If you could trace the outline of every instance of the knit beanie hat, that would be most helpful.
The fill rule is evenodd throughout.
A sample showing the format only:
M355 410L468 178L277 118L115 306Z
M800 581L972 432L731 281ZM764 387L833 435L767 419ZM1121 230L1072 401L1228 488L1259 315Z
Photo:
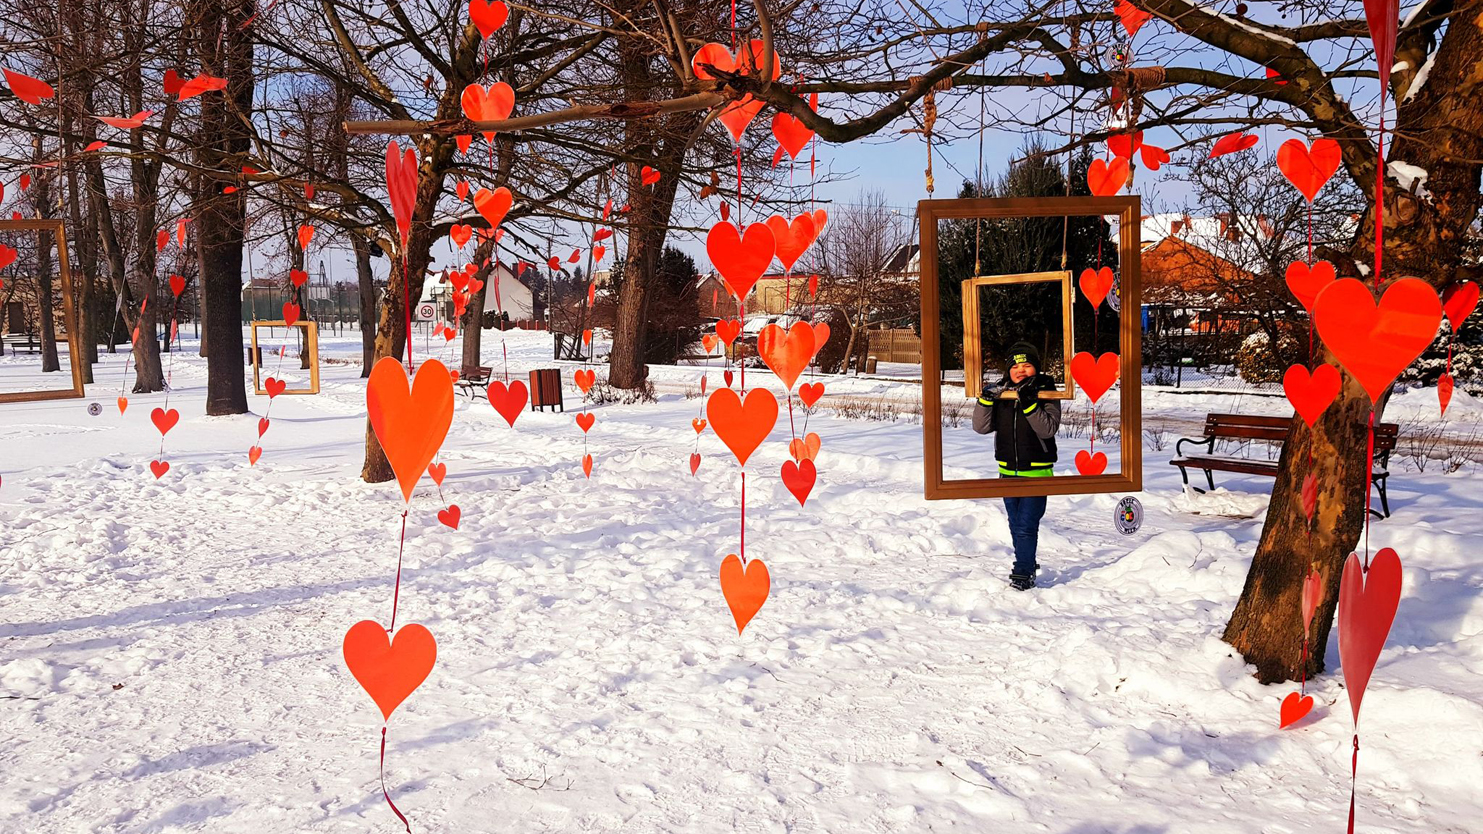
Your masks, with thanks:
M1011 366L1024 362L1028 362L1034 366L1038 372L1041 368L1041 359L1039 351L1031 344L1023 340L1015 343L1008 350L1007 365Z

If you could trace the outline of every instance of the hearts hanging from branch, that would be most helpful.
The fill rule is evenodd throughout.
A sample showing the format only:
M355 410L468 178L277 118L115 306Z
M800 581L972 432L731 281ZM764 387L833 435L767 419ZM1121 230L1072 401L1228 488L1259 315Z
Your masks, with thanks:
M814 331L807 322L796 322L786 332L778 324L768 324L760 332L757 341L758 353L784 384L786 390L792 391L798 377L807 366L814 354Z
M806 458L799 462L792 460L784 460L781 469L781 479L786 488L790 491L803 507L816 482L817 473L814 461Z
M473 235L473 226L466 224L454 224L450 227L449 234L450 238L457 247L461 248L467 244Z
M299 269L290 269L290 277L291 283L296 287L302 287L307 281L309 276L306 271Z
M1111 352L1104 353L1099 357L1095 357L1089 352L1083 351L1074 355L1071 364L1072 377L1095 404L1117 380L1119 375L1119 356Z
M643 186L648 186L657 183L661 178L660 172L646 165L642 167L640 174L640 181Z
M1096 270L1089 268L1084 269L1078 279L1078 285L1095 311L1099 308L1114 284L1115 278L1113 270L1109 267L1104 266Z
M1451 328L1455 334L1477 306L1480 294L1479 286L1470 280L1450 284L1444 291L1442 297L1443 310Z
M1339 362L1368 391L1373 403L1377 401L1401 372L1413 362L1436 338L1443 314L1440 298L1432 287L1417 278L1401 278L1390 285L1377 304L1369 288L1358 279L1346 278L1334 282L1320 292L1314 304L1313 321L1320 337Z
M1288 267L1285 274L1286 285L1300 303L1311 315L1314 301L1319 293L1337 279L1334 266L1329 261L1319 260L1311 266L1301 261L1295 262Z
M370 696L386 721L399 705L427 679L436 661L436 642L429 630L419 624L409 624L398 630L394 638L389 638L386 630L373 620L364 620L353 625L346 633L342 642L342 654L347 667L355 679Z
M506 386L505 382L496 380L489 385L486 390L487 397L493 407L506 421L512 428L528 402L528 389L524 382L516 380Z
M410 385L405 367L394 357L383 357L373 368L367 387L367 406L373 430L397 479L405 500L409 501L413 489L439 450L451 425L454 401L453 383L447 368L437 359L429 359L422 363Z
M7 69L3 69L3 73L6 83L17 97L33 105L40 105L43 100L53 98L56 93L50 84L34 77Z
M470 20L476 27L484 39L488 39L499 29L503 26L508 17L508 9L505 3L495 0L470 0L469 6Z
M1129 171L1128 160L1121 158L1114 158L1110 164L1100 159L1094 159L1088 169L1087 177L1090 191L1096 196L1114 196L1123 188L1127 180Z
M1284 392L1298 414L1311 429L1317 420L1339 394L1343 381L1337 369L1330 364L1320 364L1312 373L1303 365L1295 364L1286 371L1283 381Z
M785 152L796 161L814 135L814 131L806 126L802 120L788 113L780 112L774 115L772 122L772 132L779 144L781 150ZM809 99L810 108L816 112L818 108L818 93L811 93Z
M1364 0L1363 4L1365 15L1375 52L1379 74L1379 81L1381 90L1388 90L1390 76L1394 63L1394 56L1398 34L1399 4L1398 0Z
M1160 170L1161 165L1169 162L1171 157L1165 149L1145 143L1140 149L1140 157L1147 168L1152 171Z
M183 293L186 285L186 280L183 276L171 274L169 278L169 284L173 295L177 298Z
M505 187L501 186L493 190L481 188L475 193L474 200L475 208L488 223L491 230L498 229L513 204L513 194Z
M155 111L146 110L138 112L131 117L118 117L94 116L94 118L112 127L120 129L136 129L142 127L143 123L153 115Z
M742 45L739 57L720 43L707 43L695 52L692 62L692 70L697 77L703 80L713 80L717 77L710 72L711 68L724 73L744 75L763 74L763 64L765 56L765 43L759 39L753 39ZM739 143L741 135L765 104L746 93L741 99L724 106L718 117L735 142ZM775 80L781 76L781 60L775 53L769 80Z
M297 235L300 250L307 251L315 233L315 229L312 225L304 224L299 227Z
M1258 144L1259 138L1254 134L1232 133L1222 137L1212 147L1209 158L1216 158L1251 148Z
M1395 549L1385 548L1376 554L1367 572L1363 569L1359 557L1352 552L1344 564L1338 604L1338 639L1342 670L1356 727L1367 686L1391 628L1399 603L1402 587L1402 566Z
M779 215L770 216L765 222L773 234L775 245L775 256L782 265L785 271L790 271L797 262L815 242L817 233L812 213L803 213L790 220Z
M713 266L739 301L744 299L769 266L775 254L775 241L772 230L765 223L755 223L748 226L744 234L733 224L723 221L715 224L707 234L706 249Z
M461 93L460 100L462 111L467 118L474 122L493 121L501 121L508 118L513 109L514 101L514 92L510 84L500 81L486 87L476 83L467 85ZM491 142L498 131L483 131L486 142Z
M385 170L389 194L403 253L409 237L418 178L418 165L415 148L409 147L403 153L394 139L388 145L385 160Z
M724 319L717 322L715 326L717 337L728 346L732 345L739 334L742 326L740 320L736 319Z
M779 408L775 394L763 388L755 388L748 393L744 402L730 387L718 389L707 399L706 416L712 429L734 455L743 467L751 455L771 431L776 422Z
M770 592L770 578L767 568L761 559L751 559L744 567L736 554L729 554L722 562L719 576L723 595L731 612L740 635L766 602Z
M1276 158L1278 166L1283 174L1311 203L1317 194L1338 169L1342 159L1342 153L1339 145L1335 140L1325 137L1317 139L1309 146L1299 139L1289 139L1280 146Z
M175 95L179 93L184 84L184 79L179 75L175 69L168 69L163 73L162 86L163 90L166 95Z

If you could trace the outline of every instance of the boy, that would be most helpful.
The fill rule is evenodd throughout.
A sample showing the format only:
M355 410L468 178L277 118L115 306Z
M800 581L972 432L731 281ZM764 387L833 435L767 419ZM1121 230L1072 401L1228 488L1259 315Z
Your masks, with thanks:
M1057 457L1055 438L1062 415L1059 400L1038 398L1038 392L1055 390L1055 380L1039 372L1041 361L1038 349L1021 340L1010 347L1008 361L1008 373L995 390L986 385L975 405L972 428L979 434L997 433L995 448L1001 478L1049 477ZM1046 496L1004 497L1015 558L1010 580L1011 587L1022 591L1035 587L1036 555L1039 522L1046 510ZM1007 399L1002 395L1014 391L1017 399Z

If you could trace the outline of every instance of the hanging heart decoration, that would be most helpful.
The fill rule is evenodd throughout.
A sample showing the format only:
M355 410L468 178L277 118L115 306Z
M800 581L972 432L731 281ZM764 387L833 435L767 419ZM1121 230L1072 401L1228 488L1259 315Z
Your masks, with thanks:
M816 240L815 224L811 213L804 213L795 217L791 222L786 218L779 215L773 215L766 220L767 227L772 231L775 243L775 256L782 265L785 271L790 271Z
M1254 134L1233 133L1222 137L1212 147L1209 158L1215 158L1248 149L1255 146L1259 140L1258 136Z
M386 177L390 199L402 249L406 248L410 232L418 178L418 167L416 151L411 146L403 153L394 139L388 145L385 161Z
M1329 261L1319 260L1311 266L1301 261L1295 262L1288 267L1285 274L1286 285L1300 303L1311 315L1314 301L1319 293L1337 279L1334 266Z
M1077 385L1081 387L1093 403L1097 402L1116 381L1119 374L1119 356L1111 352L1104 353L1099 357L1094 357L1091 353L1084 351L1074 355L1071 364L1072 375Z
M720 582L724 597L733 616L739 636L760 610L770 594L770 576L764 563L759 559L751 559L744 568L737 554L729 554L723 561L720 568Z
M1125 186L1130 168L1126 159L1115 158L1110 164L1100 159L1094 159L1088 169L1087 177L1090 191L1094 196L1114 196Z
M742 326L740 320L736 319L724 319L717 322L715 326L717 337L728 346L732 345L739 334Z
M1480 293L1478 285L1470 280L1450 284L1443 292L1442 299L1444 313L1452 329L1455 334L1477 306Z
M1311 567L1303 582L1300 602L1305 638L1309 635L1311 623L1323 595L1322 575L1315 569Z
M1137 131L1133 133L1120 133L1110 136L1107 140L1108 149L1115 157L1130 160L1135 152L1141 147L1143 140L1143 131Z
M1130 39L1135 37L1138 31L1146 22L1152 18L1152 13L1145 11L1134 6L1127 0L1117 0L1115 7L1115 12Z
M474 207L489 224L489 230L497 230L513 204L513 194L505 187L501 186L493 190L481 188L474 195Z
M315 233L315 229L312 225L304 224L299 227L297 234L297 239L301 250L307 251Z
M430 632L421 624L408 624L398 631L394 638L389 638L386 630L375 621L365 620L354 624L346 633L342 643L342 653L347 667L360 685L371 696L387 721L397 707L427 679L436 661L436 643Z
M701 455L697 452L695 452L690 455L689 463L692 476L696 475L701 462Z
M457 530L461 519L461 510L459 506L455 504L450 504L446 509L438 512L437 515L439 522L452 529Z
M1288 369L1284 376L1283 383L1284 392L1296 411L1310 428L1337 397L1342 387L1342 380L1338 369L1328 364L1321 364L1310 374L1305 366L1296 363Z
M1441 416L1444 416L1454 392L1455 381L1451 373L1444 371L1439 377L1437 386Z
M755 388L746 395L745 403L731 388L721 388L712 393L707 400L706 413L710 427L736 457L740 465L745 466L748 459L774 427L778 414L778 403L774 394L764 388Z
M1280 714L1280 729L1285 729L1305 717L1311 710L1314 704L1313 696L1302 695L1298 692L1291 692L1281 701Z
M595 415L590 412L584 412L575 415L575 421L579 427L583 430L584 434L588 432L595 422Z
M1363 569L1359 557L1351 552L1343 568L1338 605L1338 639L1342 670L1354 720L1356 726L1365 691L1394 620L1402 589L1402 567L1397 552L1389 547L1376 553L1367 572Z
M744 299L768 268L775 254L775 240L771 229L765 223L755 223L748 226L744 234L733 224L723 221L714 225L707 234L706 249L713 266L739 301Z
M170 465L167 461L153 460L150 464L150 469L156 479L159 479L170 470Z
M454 224L450 227L449 234L450 238L457 247L461 248L467 244L472 237L473 233L473 226L466 224Z
M290 302L283 305L282 310L283 319L286 326L291 327L295 325L298 321L301 313L301 309L299 305Z
M573 373L573 381L585 396L595 383L595 372L590 369L579 369Z
M1317 194L1338 169L1342 159L1342 153L1339 145L1335 140L1325 137L1317 139L1309 146L1299 139L1289 139L1279 147L1276 159L1280 171L1311 203Z
M798 393L800 400L806 408L812 408L822 396L824 392L824 384L819 382L813 382L799 386Z
M17 97L33 105L40 105L42 100L54 97L55 92L51 85L41 80L25 74L13 71L7 68L2 70L6 83Z
M803 507L816 482L817 472L813 461L805 458L799 464L792 460L784 460L781 469L781 479L786 488L790 491Z
M1115 281L1114 271L1109 267L1104 266L1096 270L1089 268L1084 269L1078 279L1078 284L1081 290L1094 310L1098 309L1109 293Z
M1140 156L1145 166L1152 171L1156 171L1160 169L1161 165L1169 162L1171 157L1165 149L1147 144L1144 144L1140 149Z
M180 418L179 411L173 408L167 410L157 407L151 411L151 420L157 428L162 436L166 435L178 422Z
M1317 483L1317 476L1310 471L1305 477L1301 489L1301 499L1306 518L1311 522L1315 513L1318 494Z
M781 149L793 159L797 159L815 134L813 130L807 127L802 120L788 113L779 112L774 115L772 122L772 131Z
M821 438L816 432L809 432L805 437L790 439L789 453L796 460L801 461L805 460L816 461L818 453L821 447Z
M446 476L446 464L440 462L429 465L428 470L429 477L433 480L436 485L441 486Z
M255 445L250 447L248 455L250 466L255 466L255 463L260 459L262 452L261 446Z
M447 368L437 359L424 360L410 384L404 366L393 357L383 357L374 366L367 386L366 401L372 429L397 479L405 500L409 501L413 489L439 450L451 425L454 403L453 383Z
M286 390L286 382L271 376L265 379L263 386L271 400L281 394Z
M758 353L784 384L786 390L792 390L798 377L807 366L814 354L814 331L807 322L795 322L787 332L777 324L769 324L762 329L757 340Z
M1339 362L1368 392L1374 403L1401 373L1435 340L1442 318L1442 305L1436 291L1418 278L1402 278L1391 284L1377 304L1368 286L1357 279L1345 278L1333 282L1318 295L1313 308L1313 321L1320 337Z
M692 60L692 70L699 80L715 80L708 68L726 73L747 76L755 72L761 74L766 50L764 42L759 39L753 39L742 45L740 57L735 56L724 45L717 43L707 43L696 51ZM740 142L741 135L765 104L746 93L739 100L725 106L718 116L736 143ZM779 57L774 53L770 80L775 80L781 76L781 63Z
M508 15L508 9L505 3L498 0L470 0L469 4L470 20L476 27L483 38L488 39L506 22Z
M1099 451L1092 455L1086 449L1078 451L1074 459L1075 464L1079 473L1084 476L1091 476L1100 475L1104 473L1109 462L1104 452Z
M508 118L513 109L514 101L514 91L510 85L501 81L485 87L477 83L466 85L460 97L461 110L469 120L474 122L501 121ZM486 142L491 142L498 131L482 131Z
M490 403L512 428L528 402L528 389L524 382L517 380L506 386L505 382L496 380L487 387L486 394Z

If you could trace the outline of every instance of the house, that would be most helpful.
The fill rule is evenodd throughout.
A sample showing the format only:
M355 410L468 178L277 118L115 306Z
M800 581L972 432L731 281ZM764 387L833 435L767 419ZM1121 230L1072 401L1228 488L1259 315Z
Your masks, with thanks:
M515 322L529 321L543 317L544 308L531 289L515 272L509 264L501 262L491 268L487 276L483 312L488 313L504 312ZM424 283L421 302L441 305L444 319L451 317L453 305L452 296L452 285L443 274L437 281L429 280Z
M1204 218L1180 214L1145 215L1141 223L1141 271L1143 287L1143 330L1157 334L1176 329L1185 334L1243 333L1251 328L1251 315L1240 306L1238 288L1258 282L1258 275L1249 268L1264 262L1260 244L1271 239L1275 231L1264 216L1232 218L1228 213Z
M769 273L761 277L749 292L744 306L747 313L781 314L807 297L809 277L808 273L787 275L779 273ZM700 276L696 284L697 299L701 318L734 319L740 314L741 308L725 281L713 271Z

